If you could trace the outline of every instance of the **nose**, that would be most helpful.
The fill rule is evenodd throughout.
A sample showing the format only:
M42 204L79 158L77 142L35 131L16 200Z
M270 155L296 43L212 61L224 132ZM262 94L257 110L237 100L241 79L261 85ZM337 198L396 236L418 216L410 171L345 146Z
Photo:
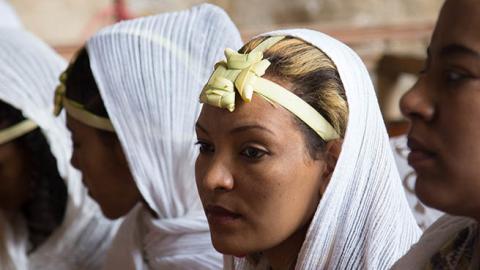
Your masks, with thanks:
M215 157L210 160L210 162L197 162L197 171L202 171L201 175L197 175L202 179L199 179L203 188L210 191L227 191L232 190L234 186L234 182L232 174L228 167L220 157Z
M433 118L434 114L434 105L431 94L430 87L428 81L425 77L420 77L414 86L407 92L403 96L400 101L400 107L402 114L406 117L411 120L419 119L425 121L429 121Z

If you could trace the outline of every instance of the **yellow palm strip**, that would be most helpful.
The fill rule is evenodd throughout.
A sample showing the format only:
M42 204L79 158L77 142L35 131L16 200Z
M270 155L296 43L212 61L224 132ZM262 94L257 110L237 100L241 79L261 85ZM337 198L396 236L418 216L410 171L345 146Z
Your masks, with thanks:
M11 141L32 131L38 127L37 124L32 121L27 119L17 124L10 127L4 129L0 131L0 144L3 144Z

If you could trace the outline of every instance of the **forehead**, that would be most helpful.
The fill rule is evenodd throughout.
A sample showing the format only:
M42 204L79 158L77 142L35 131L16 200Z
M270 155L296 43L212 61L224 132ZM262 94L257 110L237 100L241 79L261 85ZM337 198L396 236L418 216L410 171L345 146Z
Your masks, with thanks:
M478 29L480 28L480 2L477 0L447 0L442 8L432 39L432 43L431 45L433 48L446 46L452 44L457 44L462 45L477 51L480 51L480 33Z
M66 122L67 127L75 138L82 138L90 136L94 134L95 134L95 129L84 124L80 122L72 117L67 113Z
M259 125L267 128L277 133L281 131L294 130L299 129L294 126L293 115L281 106L275 103L271 103L264 98L256 94L254 94L251 102L247 103L243 102L237 94L236 99L235 109L232 113L227 110L204 104L202 111L199 117L198 122L201 126L209 130L216 129L223 131L227 131L231 128L235 128L244 125Z

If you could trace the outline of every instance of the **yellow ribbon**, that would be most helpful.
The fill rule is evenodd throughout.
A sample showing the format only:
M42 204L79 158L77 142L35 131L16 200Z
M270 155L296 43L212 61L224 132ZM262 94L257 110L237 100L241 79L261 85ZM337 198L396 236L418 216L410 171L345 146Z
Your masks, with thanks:
M263 59L263 52L285 37L283 36L275 36L267 39L260 44L248 54L242 54L228 48L225 51L226 61L222 61L216 64L215 70L204 88L200 96L200 102L221 108L227 109L232 113L235 108L235 88L244 102L250 102L255 91L267 100L271 102L276 102L298 117L309 126L322 138L327 141L339 138L338 134L328 121L310 105L294 94L281 86L271 81L261 78L271 63L267 59Z
M10 127L8 127L0 131L0 144L3 144L9 142L34 130L38 127L37 124L32 121L27 119L14 125Z
M57 87L55 91L54 104L54 115L57 116L59 115L63 108L65 108L69 116L91 127L111 132L115 132L114 128L110 120L107 118L96 115L86 110L83 105L79 103L69 99L66 96L66 90L67 70L61 74L59 79L60 83Z

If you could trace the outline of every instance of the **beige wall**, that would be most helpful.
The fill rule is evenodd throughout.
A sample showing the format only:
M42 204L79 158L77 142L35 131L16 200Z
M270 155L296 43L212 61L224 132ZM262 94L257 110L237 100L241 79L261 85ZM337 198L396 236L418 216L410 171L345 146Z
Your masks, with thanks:
M372 26L376 29L383 25L433 25L443 1L439 0L213 0L208 2L218 5L224 8L247 38L254 34L283 27L308 25L317 29L353 29L357 27ZM71 57L76 48L98 29L113 22L112 13L112 0L11 0L26 28L32 31L57 48L66 58ZM377 83L381 106L387 120L402 119L397 104L400 95L411 86L416 77L401 77L398 82L384 84L376 71L378 60L386 54L423 56L427 45L431 28L426 28L421 35L407 34L408 38L400 38L400 33L391 33L391 37L385 38L389 28L369 39L364 37L362 42L350 44L360 55L370 69L372 77ZM198 0L125 0L132 15L141 16L183 9L202 2ZM352 35L357 35L365 30L353 30ZM349 38L348 34L343 36Z
M315 22L327 25L365 25L394 24L408 22L434 21L443 1L439 0L214 0L208 2L216 4L224 8L230 15L240 28L251 31L257 28L266 29L273 29L281 25ZM26 28L34 32L49 42L55 44L69 44L81 42L99 28L111 22L108 16L113 0L10 0L11 4L15 7ZM178 10L202 2L198 0L127 0L128 6L134 15L146 15L166 11Z

